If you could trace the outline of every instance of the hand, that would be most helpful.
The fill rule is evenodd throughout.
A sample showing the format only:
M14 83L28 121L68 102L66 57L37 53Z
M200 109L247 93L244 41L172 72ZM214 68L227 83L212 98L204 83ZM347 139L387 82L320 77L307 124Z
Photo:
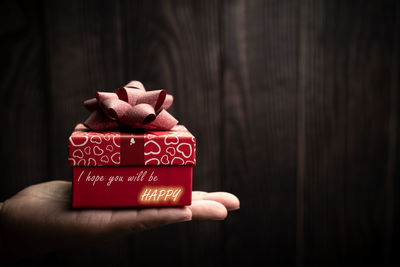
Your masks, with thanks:
M83 246L101 241L106 241L134 232L141 231L169 224L198 219L223 220L227 215L227 211L239 209L239 200L234 195L223 192L210 193L195 191L192 195L192 205L187 207L142 208L138 209L93 209L75 210L71 208L71 182L61 181L52 181L31 186L24 189L11 198L0 204L0 246L2 258L6 257L10 260L37 253L46 252L63 248Z

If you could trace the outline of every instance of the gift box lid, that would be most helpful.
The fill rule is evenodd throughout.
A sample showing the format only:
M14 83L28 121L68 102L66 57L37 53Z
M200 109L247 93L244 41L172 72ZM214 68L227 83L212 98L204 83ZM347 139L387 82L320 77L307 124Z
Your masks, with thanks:
M93 131L89 129L82 124L78 124L69 138L69 154L68 161L71 166L115 166L160 165L196 165L196 141L194 136L182 125L176 125L170 130L165 131L153 130L127 131L112 130L106 131Z

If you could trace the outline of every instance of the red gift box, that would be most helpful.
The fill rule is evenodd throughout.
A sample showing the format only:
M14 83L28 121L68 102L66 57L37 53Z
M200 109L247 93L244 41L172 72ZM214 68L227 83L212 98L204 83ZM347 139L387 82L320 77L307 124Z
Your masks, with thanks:
M78 124L69 138L69 163L73 168L73 207L123 207L156 206L182 206L191 204L192 184L192 169L196 162L195 154L196 150L196 142L194 137L183 125L177 125L170 130L165 131L153 130L131 130L126 132L118 130L102 131L91 131L82 124Z

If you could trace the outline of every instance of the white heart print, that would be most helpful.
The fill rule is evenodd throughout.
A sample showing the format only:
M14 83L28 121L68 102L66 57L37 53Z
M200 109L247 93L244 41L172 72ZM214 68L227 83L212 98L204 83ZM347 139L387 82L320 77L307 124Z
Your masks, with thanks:
M103 154L104 152L105 151L97 146L96 145L93 149L93 151L94 155L98 156Z
M100 160L101 162L108 163L109 161L109 159L107 155L103 155Z
M151 165L149 164L153 161L155 161L156 164L154 165L159 165L160 163L158 159L156 158L152 158L148 160L145 162L145 165Z
M161 163L165 165L168 165L169 163L168 155L166 154L164 155L163 155L161 159Z
M151 134L147 134L146 138L147 136L147 139L152 139L156 137L156 135Z
M77 149L72 153L72 155L74 158L78 158L82 159L84 156L83 152L81 151L83 150Z
M169 155L174 156L176 152L174 147L169 147L166 149L166 153L171 154Z
M85 154L88 154L89 155L91 151L91 146L90 148L89 146L84 149Z
M146 146L152 143L155 144L158 149L159 150L146 152L144 154L145 155L155 154L154 155L160 154L161 150L161 149L160 145L155 142L156 141L151 140L149 141L147 141L144 145L144 150L146 151Z
M89 158L88 161L88 166L96 166L96 162L94 158Z
M118 136L113 136L113 142L115 146L120 147L120 145L116 143L118 142L114 139Z
M89 138L88 136L84 136L75 138L76 139L75 142L74 141L72 137L72 135L69 139L70 142L73 146L78 147L84 146L87 142L88 142ZM74 143L76 142L82 140L82 138L84 139L82 143Z
M101 140L102 141L100 137L101 136L92 136L90 139L91 143L100 144L101 144Z
M178 157L174 157L171 162L171 165L182 165L184 164L184 160L182 158Z
M182 154L185 158L189 158L192 154L192 148L190 144L186 143L182 143L177 146L177 151ZM187 155L179 148L185 145L189 147L189 151L190 151L189 155Z
M120 164L120 152L118 152L114 153L111 157L111 161L115 164Z
M179 143L179 138L176 136L166 136L164 139L164 143L167 145L173 144L175 145ZM176 139L175 143L174 141L169 142L168 143L167 138L171 139L175 138Z

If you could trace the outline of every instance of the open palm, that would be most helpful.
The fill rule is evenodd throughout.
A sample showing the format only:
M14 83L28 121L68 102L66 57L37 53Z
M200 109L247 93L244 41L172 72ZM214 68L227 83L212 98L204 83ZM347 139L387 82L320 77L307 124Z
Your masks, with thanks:
M0 227L1 241L3 247L2 251L10 258L69 247L78 247L92 243L106 241L130 233L158 227L163 225L196 219L211 219L218 220L226 218L228 210L234 210L239 208L239 201L234 195L224 192L209 193L196 191L192 194L192 206L183 207L144 208L136 209L85 209L79 210L71 208L71 194L72 187L70 182L62 181L53 181L28 187L11 198L0 204Z

